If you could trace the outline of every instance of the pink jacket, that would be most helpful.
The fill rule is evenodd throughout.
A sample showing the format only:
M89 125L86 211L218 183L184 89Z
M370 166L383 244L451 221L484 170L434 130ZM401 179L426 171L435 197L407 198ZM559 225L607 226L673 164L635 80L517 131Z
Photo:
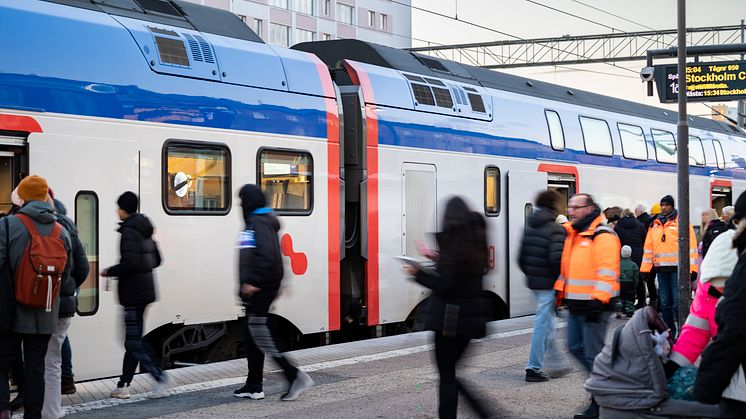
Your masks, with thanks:
M681 366L692 365L697 359L713 337L717 334L717 326L715 320L715 315L718 298L708 294L711 284L697 281L697 287L694 299L690 308L690 313L673 348L669 358Z

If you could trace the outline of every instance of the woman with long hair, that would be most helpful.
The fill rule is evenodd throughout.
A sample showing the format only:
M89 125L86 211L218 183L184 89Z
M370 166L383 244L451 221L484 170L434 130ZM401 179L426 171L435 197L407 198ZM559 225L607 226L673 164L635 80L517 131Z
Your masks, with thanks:
M435 332L435 359L440 374L439 389L439 417L444 418L456 418L459 391L480 417L487 417L488 413L471 390L467 389L456 377L456 365L468 346L470 339L484 337L488 306L482 297L482 278L488 270L488 253L486 223L481 214L471 211L461 198L453 197L448 201L442 223L442 231L436 234L439 250L438 262L434 270L408 266L404 268L417 282L433 291L425 322L425 328Z

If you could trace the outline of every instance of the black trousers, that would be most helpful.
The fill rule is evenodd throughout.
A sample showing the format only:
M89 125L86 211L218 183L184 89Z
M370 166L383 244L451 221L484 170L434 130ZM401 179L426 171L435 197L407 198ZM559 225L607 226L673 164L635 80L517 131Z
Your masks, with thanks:
M154 362L152 352L149 347L143 340L144 314L147 306L139 306L137 307L124 307L125 335L125 352L123 361L122 374L120 378L119 385L129 385L131 382L137 369L138 364L146 371L152 375L154 379L160 382L163 372Z
M19 348L23 345L24 373L24 418L31 419L41 418L41 412L44 401L45 383L44 379L45 365L45 358L49 340L51 335L19 334L14 333L0 336L0 411L10 410L9 405L9 373L19 355Z
M246 316L245 341L248 369L248 374L246 383L258 389L262 388L265 354L270 356L281 368L288 383L292 383L298 373L298 369L288 358L283 355L282 344L277 337L277 330L272 318L268 316L269 307L276 294L261 291L252 297L251 303L246 306Z
M643 307L647 305L646 298L645 288L647 287L647 293L651 301L658 299L657 291L655 283L655 272L651 271L650 273L645 274L641 273L641 277L637 284L637 308ZM645 280L642 279L644 274Z
M484 418L489 417L489 414L475 395L473 391L469 390L456 376L456 365L468 346L470 339L463 337L448 337L439 332L435 332L435 357L440 376L439 387L439 417L449 419L457 417L458 394L461 393L478 416Z

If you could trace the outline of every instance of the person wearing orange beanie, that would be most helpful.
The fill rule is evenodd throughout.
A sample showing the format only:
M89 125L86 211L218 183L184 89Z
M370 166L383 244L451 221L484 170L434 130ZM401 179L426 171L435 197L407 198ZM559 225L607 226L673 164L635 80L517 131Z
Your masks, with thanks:
M24 202L35 201L46 201L49 192L49 188L46 180L42 177L35 175L30 175L23 179L18 186L18 195Z

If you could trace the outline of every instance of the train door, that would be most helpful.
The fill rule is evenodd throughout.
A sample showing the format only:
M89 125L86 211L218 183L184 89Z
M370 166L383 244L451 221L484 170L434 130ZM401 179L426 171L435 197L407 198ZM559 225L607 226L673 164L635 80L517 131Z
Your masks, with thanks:
M559 214L567 215L567 205L570 199L576 192L576 180L575 176L571 174L553 173L547 173L547 189L552 190L560 194L562 198L560 201L559 208L557 208Z
M13 204L11 201L11 193L20 181L28 172L27 166L28 162L27 157L25 137L10 135L0 135L0 213L8 214Z
M723 207L732 205L732 184L730 181L720 180L712 180L710 187L711 208L715 209L721 215Z
M534 299L530 289L526 287L525 278L518 264L518 257L525 224L528 217L533 211L533 200L539 192L547 189L547 173L510 170L507 175L507 190L508 212L507 222L508 274L508 299L509 313L511 317L532 314L535 310Z

